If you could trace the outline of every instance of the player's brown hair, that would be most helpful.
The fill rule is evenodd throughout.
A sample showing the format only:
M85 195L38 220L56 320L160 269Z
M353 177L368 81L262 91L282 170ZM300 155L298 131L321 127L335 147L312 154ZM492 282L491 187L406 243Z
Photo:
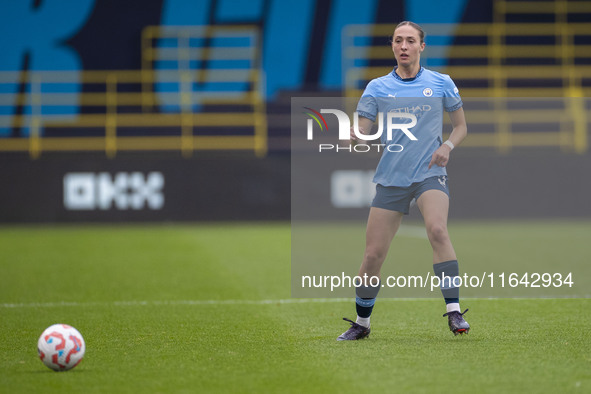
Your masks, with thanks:
M395 27L394 32L400 27L402 26L406 26L407 25L412 27L418 31L420 39L420 43L424 43L425 33L421 26L411 21L402 21ZM393 41L394 34L393 32L392 39Z

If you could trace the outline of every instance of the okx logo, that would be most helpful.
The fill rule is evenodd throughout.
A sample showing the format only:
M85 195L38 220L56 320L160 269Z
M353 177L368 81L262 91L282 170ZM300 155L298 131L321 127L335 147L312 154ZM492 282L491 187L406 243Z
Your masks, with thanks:
M66 173L63 179L64 207L68 210L108 210L114 208L118 210L139 210L147 208L151 210L161 210L164 205L164 175L160 172L155 171L146 174L139 172L117 172L112 176L108 172L94 173Z
M318 144L319 152L330 150L336 151L361 152L368 152L374 149L378 151L385 149L391 152L401 152L404 148L401 142L400 136L395 133L401 132L411 141L418 141L417 137L410 130L417 125L417 118L413 113L397 112L388 112L385 116L383 112L378 112L376 119L377 125L377 131L372 133L371 130L360 130L359 123L359 114L356 110L353 114L353 127L351 127L351 122L349 116L344 111L337 109L329 109L323 108L317 111L309 107L303 107L307 110L304 114L308 115L306 137L308 141L314 141L314 129L319 129L321 133L328 132L328 124L323 114L330 114L335 116L338 123L338 134L336 135L339 141L350 140L353 134L357 140L365 142L347 146L339 146L338 143L333 144L323 143ZM396 143L392 142L396 139Z

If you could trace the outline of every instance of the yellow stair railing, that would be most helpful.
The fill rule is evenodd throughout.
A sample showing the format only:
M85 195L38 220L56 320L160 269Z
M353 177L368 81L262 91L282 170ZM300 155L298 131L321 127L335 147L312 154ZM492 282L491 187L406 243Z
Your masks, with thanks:
M578 36L591 36L591 24L579 23L522 23L516 24L499 23L495 24L460 24L452 28L448 25L436 24L423 25L427 33L427 45L421 62L429 68L451 75L460 89L463 98L536 98L551 97L574 98L564 100L565 106L563 112L572 118L572 122L563 119L561 124L568 129L536 133L517 133L511 123L520 123L524 119L536 120L546 115L544 110L531 109L518 120L515 115L507 110L503 100L492 100L495 108L492 117L472 116L472 122L480 120L495 122L494 132L471 136L466 142L466 146L478 146L495 147L504 152L518 146L558 146L562 149L581 153L587 151L589 122L584 109L584 97L591 97L591 85L585 85L582 81L591 79L591 65L577 65L579 59L591 59L591 45L574 45ZM343 69L345 93L349 97L359 97L369 80L392 72L394 57L387 40L393 33L393 25L349 25L343 31ZM550 64L536 64L543 61ZM448 64L441 65L442 60Z

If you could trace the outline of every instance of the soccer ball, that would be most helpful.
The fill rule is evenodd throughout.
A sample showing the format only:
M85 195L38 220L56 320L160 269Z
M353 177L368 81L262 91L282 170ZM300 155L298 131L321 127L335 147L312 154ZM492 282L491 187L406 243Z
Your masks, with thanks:
M48 367L56 371L65 371L73 368L80 363L85 353L85 343L83 338L79 332L75 328L65 324L56 324L47 328L41 335L38 341L38 354L42 362Z

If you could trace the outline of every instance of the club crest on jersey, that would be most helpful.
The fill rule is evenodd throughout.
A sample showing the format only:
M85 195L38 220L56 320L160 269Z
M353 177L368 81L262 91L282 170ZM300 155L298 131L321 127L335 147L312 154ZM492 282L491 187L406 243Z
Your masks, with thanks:
M431 88L425 88L423 91L423 95L426 97L431 97L433 94L433 92Z

